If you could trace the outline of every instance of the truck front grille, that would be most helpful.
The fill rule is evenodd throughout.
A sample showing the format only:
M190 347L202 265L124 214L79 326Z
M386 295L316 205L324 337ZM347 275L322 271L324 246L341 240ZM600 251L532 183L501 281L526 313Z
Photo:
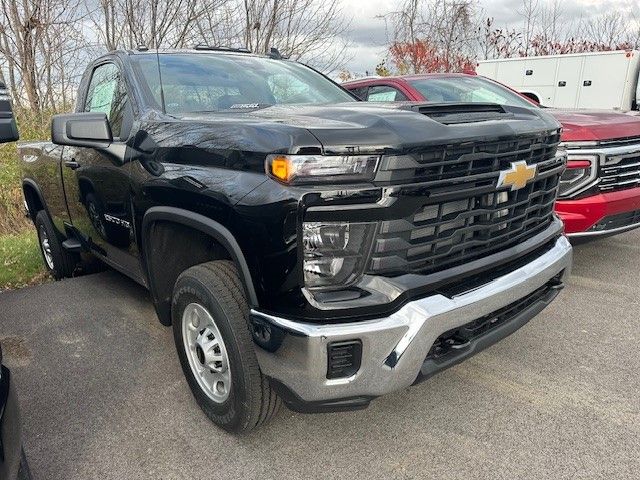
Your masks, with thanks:
M552 161L555 157L561 134L555 131L540 135L519 137L481 142L469 142L452 145L440 145L421 149L408 155L387 155L382 158L376 179L377 183L388 182L394 185L421 182L437 185L450 185L454 183L492 181L498 171L509 168L512 162L525 161L530 165L537 164L539 174L555 166Z
M640 152L626 156L618 161L614 158L606 158L602 167L600 181L597 188L602 192L607 192L611 191L628 189L640 186ZM640 145L636 145L636 148L640 149Z
M382 221L377 232L368 268L368 273L392 275L409 272L431 273L453 267L511 247L530 238L550 225L553 220L553 210L558 187L559 177L563 170L563 165L555 164L555 170L548 172L519 190L503 190L480 194L460 194L454 199L437 202L425 202L410 216L400 219Z

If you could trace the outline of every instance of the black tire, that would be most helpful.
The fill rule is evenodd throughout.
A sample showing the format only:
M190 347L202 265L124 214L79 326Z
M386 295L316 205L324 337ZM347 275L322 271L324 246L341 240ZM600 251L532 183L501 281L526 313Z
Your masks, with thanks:
M35 225L37 230L40 249L45 266L52 276L57 280L67 277L71 277L77 263L77 257L73 254L66 251L63 247L60 238L47 213L43 209L37 213L35 220ZM46 245L48 245L48 253L46 250Z
M172 318L174 338L179 358L188 383L199 406L214 423L228 431L239 433L247 432L261 425L275 415L280 407L281 401L259 368L248 323L249 308L243 287L235 266L231 261L222 260L209 262L189 268L179 276L174 288L172 303ZM194 303L205 308L214 320L226 348L231 378L228 396L223 402L217 402L211 399L199 384L190 365L182 327L184 313L187 306Z

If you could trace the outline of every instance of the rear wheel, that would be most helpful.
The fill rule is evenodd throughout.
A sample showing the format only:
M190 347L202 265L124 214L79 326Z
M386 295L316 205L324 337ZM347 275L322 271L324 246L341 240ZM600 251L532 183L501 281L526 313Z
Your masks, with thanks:
M237 432L247 432L262 424L276 413L280 405L280 399L272 389L267 378L263 376L259 368L247 322L248 308L241 282L234 264L229 261L214 261L190 268L180 275L175 285L172 306L172 318L175 343L183 370L196 401L211 420L226 430Z
M50 274L57 280L71 276L75 268L78 259L72 254L65 250L53 225L46 212L42 210L37 213L35 220L35 224L38 235L39 244L45 265Z

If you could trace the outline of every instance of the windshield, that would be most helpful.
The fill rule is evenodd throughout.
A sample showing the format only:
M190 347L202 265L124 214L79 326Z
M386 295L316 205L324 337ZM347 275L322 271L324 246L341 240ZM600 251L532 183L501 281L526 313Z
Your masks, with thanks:
M528 108L532 108L536 106L516 93L496 83L477 76L447 76L443 77L432 77L407 81L416 89L430 102L454 102L477 103L494 103Z
M214 54L159 54L160 76L158 72L158 61L155 53L130 56L133 66L148 88L148 94L157 108L161 108L160 81L161 77L166 111L171 114L218 111L241 108L253 108L281 104L324 104L356 101L353 97L315 71L296 62L244 55Z

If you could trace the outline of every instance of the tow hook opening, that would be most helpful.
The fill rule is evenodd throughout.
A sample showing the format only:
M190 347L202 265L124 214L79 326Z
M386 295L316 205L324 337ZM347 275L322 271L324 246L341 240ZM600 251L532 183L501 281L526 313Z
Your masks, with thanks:
M473 342L501 325L507 323L521 312L527 309L540 300L544 298L552 292L556 293L564 287L562 280L562 272L549 280L546 284L525 297L497 311L444 333L437 338L428 353L425 360L439 361L459 354L471 346Z

